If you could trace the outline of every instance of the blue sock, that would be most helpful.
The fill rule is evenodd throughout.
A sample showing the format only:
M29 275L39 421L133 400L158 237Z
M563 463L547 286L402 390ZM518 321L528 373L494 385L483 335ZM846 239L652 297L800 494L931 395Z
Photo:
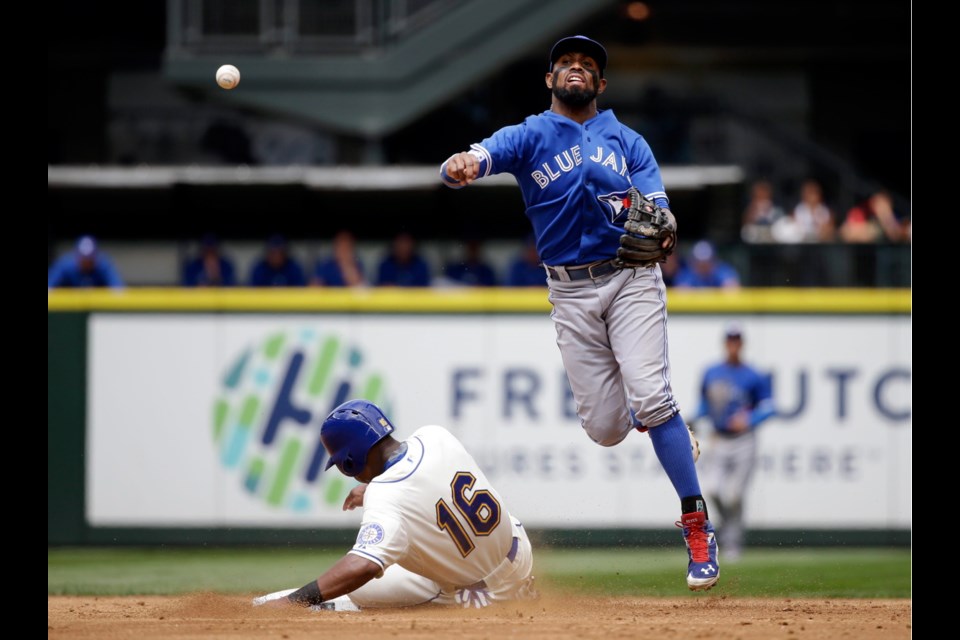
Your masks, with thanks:
M695 466L691 452L691 445L688 430L681 416L678 412L668 421L658 426L649 429L649 434L656 454L681 500L688 497L702 495Z

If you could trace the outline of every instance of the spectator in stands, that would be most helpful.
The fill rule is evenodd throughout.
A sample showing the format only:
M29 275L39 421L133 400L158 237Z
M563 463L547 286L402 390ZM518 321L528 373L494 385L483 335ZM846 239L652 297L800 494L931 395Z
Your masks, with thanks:
M776 221L784 216L784 210L773 201L773 186L768 180L758 180L751 186L751 197L744 211L742 219L741 236L745 242L754 243L771 242L773 239L771 231L773 225Z
M782 217L772 225L771 231L774 241L782 243L821 242L829 242L834 239L835 231L835 226L833 214L824 202L822 188L816 180L805 180L801 188L801 200L788 215Z
M385 256L379 265L377 282L378 286L425 287L430 285L430 268L426 260L417 252L416 243L412 235L406 232L402 232L393 239L390 253Z
M48 288L79 288L102 287L120 288L124 285L122 278L110 258L99 249L93 236L86 235L79 238L74 249L58 258L48 270Z
M236 285L235 268L233 262L222 254L219 239L213 234L205 234L201 240L199 254L185 263L182 276L182 285L188 287L227 287Z
M518 287L529 287L533 286L546 287L546 273L542 264L536 247L535 236L531 234L526 239L519 253L510 266L507 282L507 286Z
M839 232L841 239L848 243L899 242L904 240L904 230L893 208L893 200L888 192L881 190L864 199L849 210Z
M462 259L450 262L445 266L444 275L451 280L462 285L475 286L493 286L497 284L494 269L483 259L481 243L478 239L469 239L464 246L464 251Z
M356 252L356 244L354 235L349 230L341 230L334 236L331 256L325 260L318 261L311 283L318 286L337 287L352 287L365 286L367 283L365 278L364 267Z
M705 240L701 240L694 245L688 261L679 270L674 281L674 286L678 288L704 288L708 287L727 288L736 288L740 286L739 276L734 268L718 259L714 248L711 243Z
M290 255L287 241L284 236L278 234L270 237L267 242L264 256L253 267L250 278L250 286L257 287L291 287L304 286L306 282L304 271L300 264Z

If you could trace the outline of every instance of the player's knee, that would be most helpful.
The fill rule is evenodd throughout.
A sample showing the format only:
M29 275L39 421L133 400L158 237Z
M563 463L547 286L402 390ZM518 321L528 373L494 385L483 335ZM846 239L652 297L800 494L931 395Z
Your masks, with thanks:
M622 428L612 428L606 425L601 426L589 425L585 423L583 427L589 438L599 445L606 447L611 447L621 442L625 438L626 434Z

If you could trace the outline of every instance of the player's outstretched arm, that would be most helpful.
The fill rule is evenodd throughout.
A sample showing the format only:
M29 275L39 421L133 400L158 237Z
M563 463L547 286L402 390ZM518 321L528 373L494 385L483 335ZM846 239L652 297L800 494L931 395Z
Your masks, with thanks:
M303 606L315 605L352 592L376 577L382 572L381 565L353 554L347 554L339 560L328 570L318 578L290 594L286 597L286 601L292 604Z

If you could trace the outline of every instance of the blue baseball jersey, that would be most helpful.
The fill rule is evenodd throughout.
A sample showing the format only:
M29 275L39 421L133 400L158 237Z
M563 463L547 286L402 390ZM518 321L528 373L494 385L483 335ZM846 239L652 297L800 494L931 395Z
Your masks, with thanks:
M95 256L90 269L84 269L76 253L69 253L57 259L48 270L48 288L76 288L105 287L118 288L123 286L123 281L117 269L108 257L99 253Z
M528 217L535 233L538 252L543 262L550 265L578 265L616 257L626 215L623 201L631 185L661 206L667 206L667 197L657 163L649 146L642 136L617 120L612 110L600 110L597 115L582 124L549 110L530 116L521 124L504 127L479 143L471 145L471 153L480 161L479 177L502 173L514 174L521 189ZM453 188L461 186L447 178L444 163L440 172L444 183Z
M755 427L774 414L770 377L745 364L733 365L724 362L708 368L703 377L701 388L701 403L698 416L709 416L717 430L724 432L729 430L728 423L731 417L744 409L750 413L750 427Z
M317 263L314 275L322 285L330 287L346 287L347 284L339 264L335 258L331 258ZM355 265L361 277L365 276L363 263L359 260L355 260Z

